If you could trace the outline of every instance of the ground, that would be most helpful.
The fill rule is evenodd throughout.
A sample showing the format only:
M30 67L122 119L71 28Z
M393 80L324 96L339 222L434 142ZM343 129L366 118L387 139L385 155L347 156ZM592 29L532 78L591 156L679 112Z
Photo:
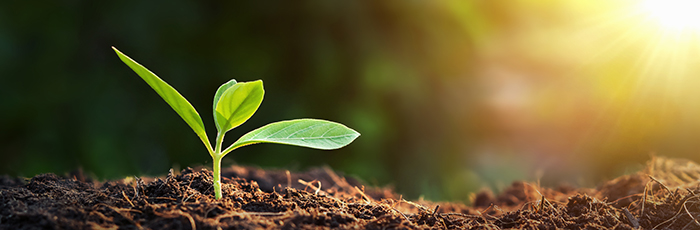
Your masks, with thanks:
M129 178L117 181L97 182L77 172L64 176L45 174L28 179L0 176L0 229L308 229L312 228L407 229L684 229L700 229L700 189L698 185L700 166L687 160L658 157L649 162L645 170L606 182L595 188L576 188L568 186L553 188L538 187L533 183L515 182L498 196L486 191L475 194L471 204L406 200L389 189L365 187L358 181L340 176L329 168L317 168L303 173L290 173L284 170L263 170L258 168L234 166L225 169L223 175L223 199L216 200L213 193L211 172L205 169L185 169L160 178Z

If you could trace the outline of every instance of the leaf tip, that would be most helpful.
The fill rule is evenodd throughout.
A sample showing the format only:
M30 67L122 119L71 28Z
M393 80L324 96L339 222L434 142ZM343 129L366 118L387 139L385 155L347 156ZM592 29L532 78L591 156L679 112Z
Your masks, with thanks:
M351 142L355 140L361 136L362 135L358 132L354 130L353 129L354 133L354 134L352 138Z

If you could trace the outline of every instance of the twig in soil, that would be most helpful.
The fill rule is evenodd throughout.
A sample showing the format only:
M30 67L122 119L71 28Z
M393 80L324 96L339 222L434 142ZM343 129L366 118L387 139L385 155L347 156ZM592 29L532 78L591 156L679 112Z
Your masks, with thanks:
M154 197L150 199L159 199L166 200L177 201L177 199L169 197Z
M491 203L487 208L482 211L478 211L477 209L477 213L481 216L480 217L484 219L485 220L488 218L486 217L493 219L497 219L497 218L487 213L491 208L494 208L494 210L504 213L502 209L498 208L498 206ZM469 215L463 214L466 216L474 216L479 217L479 216L473 215ZM448 215L452 215L454 214L450 214Z
M190 223L191 227L192 230L198 229L196 227L196 224L192 216L189 214L185 212L177 211L180 213L185 216L186 216Z
M521 206L519 210L527 210L528 207L532 208L533 207L532 202L527 202L525 203Z
M561 214L558 210L554 208L554 207L545 197L539 190L539 181L537 186L536 186L529 183L523 183L527 185L528 185L535 190L534 191L538 193L541 197L539 205L539 207L537 207L530 202L528 202L524 205L530 204L532 209L536 210L534 211L538 213L539 213L539 210L544 210L545 205L544 207L545 201L551 207L559 214ZM526 206L524 206L520 208L522 209Z
M197 229L196 224L193 217L188 213L180 210L173 210L175 211L165 212L154 212L155 215L165 218L178 218L183 216L187 218L190 223L191 229ZM159 197L162 198L164 197ZM160 205L155 205L158 206Z
M605 204L609 205L612 205L624 199L630 198L630 199L634 196L638 196L641 194L632 194L630 195L626 195L628 196L621 197L613 201L608 202Z
M288 188L291 187L291 175L289 170L286 170L285 173L286 173L287 181L287 186Z
M408 201L404 199L405 200L401 200L404 202L412 205L416 207L420 210L423 211L428 212L429 209L424 206L423 206L419 204L413 203L415 202Z
M478 210L477 212L481 213L485 213L489 210L494 206L492 202L487 208L480 212Z
M696 225L700 226L700 224L695 218L689 211L687 208L686 203L687 201L682 205L685 211L690 217ZM689 223L685 225L683 229L688 229L687 227L693 222L689 222Z
M543 196L541 192L540 192L538 188L539 188L539 184L538 186L533 185L529 183L524 183L524 184L529 186L530 187L541 196ZM527 195L528 200L531 200L528 198L530 198L528 193L526 192L528 191L524 191Z
M646 183L643 192L643 196L641 208L639 216L641 217L639 218L643 218L644 208L645 210L645 205L647 197L648 184L652 182L650 181Z
M134 205L129 198L125 195L124 191L121 192L124 197L129 204L133 207L134 207Z
M241 214L253 215L262 216L280 216L285 214L287 213L281 212L246 212L244 213L238 213Z
M215 220L216 222L220 222L221 219L226 218L238 216L242 217L247 216L280 216L288 214L287 212L229 212L231 213L224 214L217 216Z
M197 193L192 193L192 194L183 200L182 203L184 203L188 201L192 196L196 194Z
M213 189L213 186L212 186L208 188L203 194L205 194Z
M333 196L332 196L325 192L321 190L320 191L320 187L318 189L309 182L307 182L301 179L299 179L298 182L305 186L310 187L313 189L316 189L317 193L317 195L319 194L324 196L330 198L335 201L341 206L345 206L345 202L344 202L337 198ZM319 186L320 186L320 182L319 181Z
M444 221L444 217L439 213L437 213L439 209L440 205L436 205L436 206L432 214L432 217L436 219L437 222L439 219L439 223L442 224L443 229L447 229L447 226Z
M109 222L113 221L113 218L108 217L101 213L102 212L95 211L91 211L88 215L88 216L92 215L96 215L100 218L105 222Z
M406 215L397 209L395 207L401 203L402 201L402 196L401 194L399 198L396 203L395 201L391 199L387 201L391 201L391 205L386 205L388 206L395 212L399 214L408 222L410 222L410 221ZM337 185L337 182L336 183Z
M143 228L137 223L133 221L133 218L125 216L125 215L120 212L122 211L133 212L142 213L141 211L134 209L130 209L116 208L103 203L100 203L94 206L93 207L94 210L97 206L103 206L108 208L120 215L123 218L133 224L139 229ZM109 218L100 212L96 211L92 211L89 213L94 213L101 217L102 218L108 220L113 220L113 218Z
M194 180L189 180L189 182L187 186L189 188L191 188L191 185Z
M638 227L639 229L639 222L637 218L632 215L628 209L623 207L622 209L633 228L637 229Z
M502 213L504 213L506 212L497 205L494 205L494 209Z
M675 223L675 219L676 221L678 215L685 209L685 206L689 199L696 198L700 197L697 195L694 195L685 199L682 206L676 213L674 216L663 222L658 224L652 228L652 230L657 228L658 227L667 223L668 222L673 220Z
M411 222L406 215L395 208L391 206L389 207L395 212L399 213L407 222Z
M482 216L476 215L467 214L461 213L443 213L440 215L454 216L452 215L460 216L468 218L482 218Z
M547 199L543 200L553 209L550 210L555 210L553 211L557 213L557 215L561 216L562 214L560 210L554 207L552 203L548 200Z
M310 183L312 183L316 181L317 180L313 180L309 182L307 182L301 179L298 179L298 183L299 183L306 186L303 190L306 191L306 189L310 187L315 190L317 188Z
M666 190L671 193L672 192L668 187L652 176L651 175L647 175L649 178L655 182L656 182Z
M613 215L612 212L611 214L609 209L605 209L604 207L604 209L608 216L610 216L616 220L618 222L622 222L618 217L617 215Z
M402 197L403 195L401 194L398 200L398 202L394 202L392 199L392 208L393 208L400 204L401 203L403 198Z
M318 195L318 194L321 189L321 181L317 181L318 183L318 188L316 189L314 194L317 195Z
M365 200L367 204L371 204L371 200L367 197L363 190L364 190L364 185L362 190L361 190L356 186L353 187L360 193L361 197Z
M479 215L483 216L485 215L490 218L494 218L495 220L495 217L491 215L487 214L488 211L493 208L496 212L505 213L505 212L496 205L495 206L492 202L487 208L481 211L476 211Z
M210 208L205 212L204 217L204 218L208 218L208 215L209 213L219 207L215 206Z
M327 194L326 193L320 190L320 181L314 180L310 182L307 182L301 179L300 179L297 181L301 184L306 186L307 187L303 189L306 190L306 188L310 188L309 187L315 191L315 193L313 194L317 195L320 193L323 195ZM319 182L319 186L318 188L312 184L314 182Z
M448 229L447 226L444 221L444 217L443 219L441 216L437 216L441 218L439 219L436 218L436 221L439 220L438 224L439 222L442 226L442 229Z
M489 218L493 220L497 220L497 221L501 222L501 220L498 220L498 218L494 216L490 215L486 213L482 213L482 218L485 220L489 219Z
M139 197L139 195L137 187L140 187L143 182L141 178L137 177L134 178L136 178L136 182L134 187L133 185L135 195L135 199L138 199Z

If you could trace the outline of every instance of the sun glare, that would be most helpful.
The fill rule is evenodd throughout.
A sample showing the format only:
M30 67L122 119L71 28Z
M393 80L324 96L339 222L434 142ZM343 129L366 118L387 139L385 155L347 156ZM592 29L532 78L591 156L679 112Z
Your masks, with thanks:
M644 0L641 7L659 24L666 29L677 30L694 30L693 32L700 31L700 5L700 1L696 0Z

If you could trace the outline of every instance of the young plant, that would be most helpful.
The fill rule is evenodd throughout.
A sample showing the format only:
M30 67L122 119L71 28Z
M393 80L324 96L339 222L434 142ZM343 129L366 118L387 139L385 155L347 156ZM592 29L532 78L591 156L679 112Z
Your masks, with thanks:
M206 147L213 159L213 170L215 194L216 199L222 198L220 173L221 169L221 159L227 154L233 150L243 146L260 143L274 143L306 147L327 150L337 149L346 146L358 137L359 133L341 124L329 121L314 119L300 119L276 122L269 124L245 134L227 148L222 149L223 142L225 133L247 121L256 111L262 102L264 93L263 85L261 80L249 82L238 82L234 80L230 80L219 87L215 94L213 104L213 114L217 130L217 134L214 147L210 143L200 116L193 106L175 89L143 66L116 49L112 47L122 61L134 71L168 103L194 131Z

